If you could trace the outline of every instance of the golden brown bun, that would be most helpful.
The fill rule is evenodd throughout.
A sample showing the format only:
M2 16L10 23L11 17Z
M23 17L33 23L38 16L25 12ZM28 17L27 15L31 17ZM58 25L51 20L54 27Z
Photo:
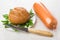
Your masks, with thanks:
M10 10L9 17L9 21L14 24L22 24L28 21L30 17L30 15L27 11L27 10L21 7L17 7L15 8Z

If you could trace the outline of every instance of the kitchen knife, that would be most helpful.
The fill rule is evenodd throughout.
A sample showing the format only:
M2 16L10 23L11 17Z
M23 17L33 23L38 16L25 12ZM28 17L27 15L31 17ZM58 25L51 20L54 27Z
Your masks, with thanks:
M9 24L5 25L7 26L18 29L18 30L22 30L28 32L40 35L49 37L53 37L53 34L49 32L41 30L37 30L32 28L23 28L15 25Z

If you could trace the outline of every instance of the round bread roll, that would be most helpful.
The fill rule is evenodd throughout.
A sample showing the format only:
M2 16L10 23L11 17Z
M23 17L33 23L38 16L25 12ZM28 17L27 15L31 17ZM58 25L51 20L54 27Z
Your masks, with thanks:
M17 7L15 8L10 10L9 17L9 21L14 24L21 24L25 23L30 19L30 15L27 11L27 10L22 7Z

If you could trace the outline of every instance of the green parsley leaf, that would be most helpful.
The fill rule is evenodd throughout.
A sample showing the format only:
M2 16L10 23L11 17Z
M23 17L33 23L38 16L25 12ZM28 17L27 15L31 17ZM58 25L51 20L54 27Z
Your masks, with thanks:
M34 15L34 14L31 8L30 13L31 19Z
M8 17L8 14L4 14L3 16L7 21Z
M9 21L8 20L2 21L0 22L3 22L4 25L9 23Z

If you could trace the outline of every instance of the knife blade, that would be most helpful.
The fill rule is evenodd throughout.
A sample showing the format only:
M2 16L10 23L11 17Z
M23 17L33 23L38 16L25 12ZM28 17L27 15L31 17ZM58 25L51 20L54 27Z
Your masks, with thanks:
M8 25L4 25L6 26L17 29L18 30L20 30L28 32L28 28L22 28L22 27L10 24L6 24Z

